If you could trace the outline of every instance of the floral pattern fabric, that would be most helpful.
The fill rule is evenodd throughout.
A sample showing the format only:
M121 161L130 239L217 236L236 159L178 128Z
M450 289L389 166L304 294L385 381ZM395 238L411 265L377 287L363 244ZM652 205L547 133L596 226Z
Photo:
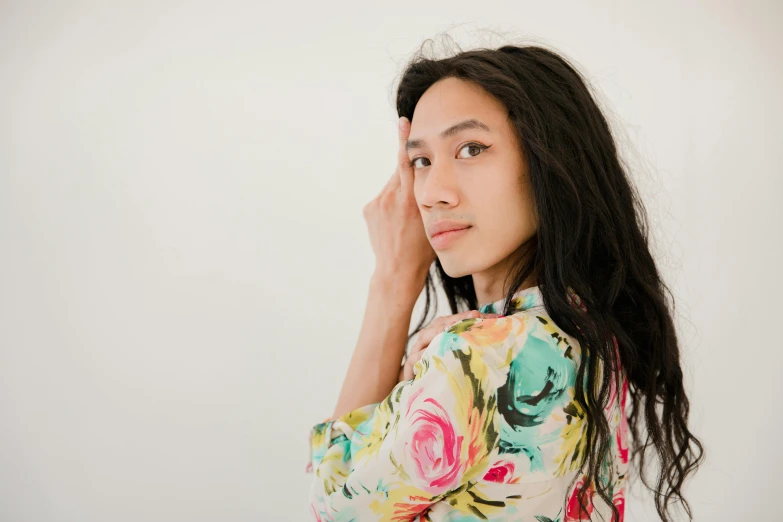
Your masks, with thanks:
M579 342L557 327L548 315L538 286L522 289L513 295L512 313L504 317L465 319L447 327L433 339L416 364L414 379L398 383L382 402L365 405L334 419L315 424L310 431L310 458L306 470L314 474L308 500L316 522L378 521L498 521L563 522L594 520L622 522L628 465L627 380L621 368L620 387L614 386L605 413L613 433L612 444L602 466L602 483L608 483L621 518L612 518L611 508L598 496L592 484L583 500L587 510L580 510L577 491L589 478L579 470L586 436L585 414L573 397L581 353ZM480 307L480 312L502 313L506 298ZM568 297L579 305L578 297L571 293Z

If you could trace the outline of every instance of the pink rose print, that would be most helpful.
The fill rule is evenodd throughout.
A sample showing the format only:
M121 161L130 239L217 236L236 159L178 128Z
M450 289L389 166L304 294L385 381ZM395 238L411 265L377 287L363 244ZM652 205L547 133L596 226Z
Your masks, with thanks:
M408 412L403 421L410 425L402 432L408 440L400 440L404 453L398 457L403 468L415 471L415 476L410 477L416 487L434 494L458 487L460 482L462 464L460 458L464 436L458 435L446 409L434 399L426 398L416 408L414 404L424 390L422 387L409 401Z
M509 480L514 474L515 466L513 462L502 460L495 463L487 472L483 478L485 481L501 483L516 483L518 479Z
M594 493L593 485L590 484L582 498L582 503L585 505L586 513L584 509L580 510L579 494L584 482L585 478L583 474L576 483L573 490L566 509L565 517L563 522L576 522L584 520L589 520L594 508L592 500Z

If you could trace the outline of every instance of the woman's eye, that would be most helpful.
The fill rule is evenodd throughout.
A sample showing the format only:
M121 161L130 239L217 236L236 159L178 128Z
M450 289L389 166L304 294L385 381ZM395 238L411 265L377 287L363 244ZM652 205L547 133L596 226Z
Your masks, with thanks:
M415 162L418 160L425 160L430 161L426 159L428 158L422 157L418 157L411 160L410 165L412 167L415 169Z
M488 146L486 146L476 143L468 143L461 148L460 151L471 148L478 151L474 154L469 154L468 158L469 157L473 157L478 155L484 150L488 148Z

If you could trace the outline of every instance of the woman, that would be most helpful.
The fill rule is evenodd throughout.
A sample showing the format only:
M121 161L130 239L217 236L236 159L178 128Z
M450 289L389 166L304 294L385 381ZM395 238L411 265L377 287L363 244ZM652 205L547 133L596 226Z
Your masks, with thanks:
M687 428L689 405L683 385L678 342L662 281L648 247L644 210L620 161L609 127L579 73L560 55L539 46L504 46L498 49L470 50L442 60L416 55L403 73L396 96L400 119L398 168L380 195L364 208L376 259L364 323L333 417L312 428L310 470L315 472L309 499L316 520L509 520L554 521L623 519L630 445L644 483L653 490L660 519L669 521L668 503L680 500L689 516L692 512L680 492L684 479L703 459L702 445ZM434 285L430 269L433 262L453 313L424 326ZM401 367L413 305L424 288L428 299L416 342ZM663 471L652 488L644 474L645 449L653 445Z

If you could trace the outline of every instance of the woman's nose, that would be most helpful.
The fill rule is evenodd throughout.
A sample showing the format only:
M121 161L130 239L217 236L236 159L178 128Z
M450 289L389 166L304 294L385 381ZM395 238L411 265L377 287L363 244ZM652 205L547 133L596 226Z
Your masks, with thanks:
M433 206L440 202L444 202L454 204L457 202L457 190L456 179L452 168L447 164L441 164L441 165L430 167L425 177L421 191L420 203L429 206Z

